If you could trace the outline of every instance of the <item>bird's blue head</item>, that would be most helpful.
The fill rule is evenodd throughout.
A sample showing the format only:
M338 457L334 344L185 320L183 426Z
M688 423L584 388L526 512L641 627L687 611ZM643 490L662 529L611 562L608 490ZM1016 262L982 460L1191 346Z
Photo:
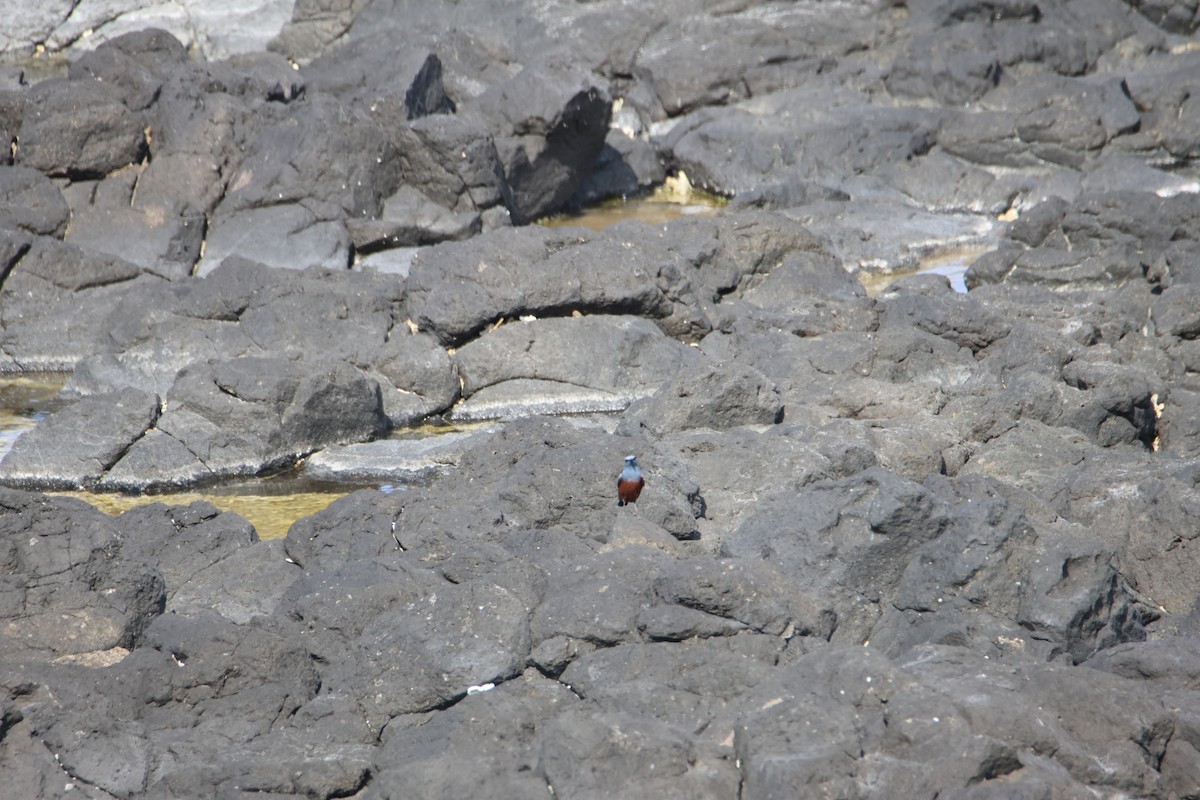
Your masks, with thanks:
M624 468L621 473L620 479L630 481L637 481L642 477L637 462L637 458L633 455L628 455L624 461Z

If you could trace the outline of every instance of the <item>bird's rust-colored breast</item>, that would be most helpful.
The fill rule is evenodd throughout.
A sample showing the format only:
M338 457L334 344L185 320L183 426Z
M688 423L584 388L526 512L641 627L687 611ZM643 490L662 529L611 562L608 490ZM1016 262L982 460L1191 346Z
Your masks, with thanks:
M618 479L617 490L618 488L619 505L623 505L633 503L637 500L645 483L644 479L639 479L636 481L630 481Z

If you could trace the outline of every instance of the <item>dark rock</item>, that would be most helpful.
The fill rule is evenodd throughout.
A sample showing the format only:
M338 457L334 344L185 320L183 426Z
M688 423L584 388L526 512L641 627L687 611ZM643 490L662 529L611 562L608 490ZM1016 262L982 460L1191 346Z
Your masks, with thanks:
M278 543L260 543L255 529L237 514L223 513L207 502L199 501L187 506L168 507L158 503L132 509L121 516L117 526L124 539L124 552L157 566L165 581L168 613L187 613L198 609L212 609L240 625L254 617L270 615L296 569L288 564Z
M400 493L384 494L377 491L364 489L338 499L323 511L298 521L289 530L284 543L288 558L308 570L337 567L343 563L375 558L400 549L399 536L395 536L397 519L403 510L403 499ZM351 537L341 533L348 519L357 519L357 533Z
M358 699L368 722L376 731L395 715L432 710L467 695L470 687L503 680L520 672L530 648L525 602L516 592L484 579L454 585L427 569L387 564L384 559L352 562L339 569L314 573L291 586L280 608L311 633L317 657L328 664L321 681L330 690L350 691ZM351 607L340 598L349 587L355 601ZM368 686L388 687L387 691L366 691Z
M554 391L568 385L591 395L591 403L604 408L581 408L573 405L562 409L569 412L592 410L623 410L632 400L655 392L668 377L682 370L697 367L699 360L692 349L666 336L650 322L632 317L596 316L557 318L505 324L458 349L453 358L462 379L462 391L467 400L460 412L470 408L474 396L490 388L518 381L546 381Z
M788 181L738 193L730 202L730 208L735 209L747 208L782 209L794 208L815 203L828 202L844 202L850 200L850 195L844 191L804 181Z
M900 794L929 791L929 787L993 787L1007 796L1014 781L1040 794L1087 791L1081 787L1102 784L1120 791L1155 791L1159 775L1145 760L1145 752L1163 753L1172 727L1171 714L1157 697L1134 682L1086 670L1091 680L1079 682L1077 667L1002 665L956 647L923 647L894 664L868 648L819 650L801 657L743 702L752 710L737 720L735 749L744 767L745 790L768 797L788 786L803 785L835 793L851 792L866 776L859 772L869 763L872 785ZM1101 753L1124 766L1104 776L1092 760ZM1116 725L1131 738L1114 748L1103 730ZM1039 715L1038 706L1058 711L1053 722ZM975 697L967 715L959 701ZM786 735L792 743L785 748L777 743ZM845 752L863 753L864 759L847 757ZM1120 687L1126 687L1134 693L1125 697Z
M1140 3L1134 7L1144 16L1160 27L1169 32L1184 35L1188 35L1194 32L1200 25L1200 6L1195 3L1186 2L1182 3L1166 3L1152 0L1148 2Z
M34 719L44 739L60 756L64 768L80 782L120 793L148 791L148 796L163 796L202 786L218 786L231 775L243 781L269 770L266 764L294 764L310 760L296 753L316 745L278 731L271 734L272 722L288 717L317 692L318 679L308 654L276 628L262 624L234 625L214 614L180 615L164 614L147 630L146 646L134 651L116 666L84 680L97 687L104 701L93 707L65 701L60 710L52 706L36 709ZM49 688L66 699L78 695L78 685L67 676L52 676ZM312 769L305 778L287 777L301 785L316 785L326 779L330 770ZM337 771L352 769L352 758ZM159 731L159 737L147 737L146 731Z
M1046 78L1035 82L1024 82L1019 86L1002 85L982 99L980 111L965 112L942 128L938 142L945 150L975 163L1011 167L1027 167L1046 162L1074 167L1082 166L1089 151L1097 151L1113 138L1136 130L1141 119L1123 84L1096 84L1062 78ZM1062 117L1057 110L1068 107L1073 109Z
M1200 660L1195 641L1187 637L1173 637L1166 640L1122 644L1102 651L1086 661L1086 665L1093 669L1102 670L1125 678L1156 682L1173 691L1200 689Z
M816 81L800 88L782 91L722 108L704 108L686 116L660 141L660 146L670 150L695 185L720 194L734 195L786 179L811 181L836 186L844 177L871 171L887 164L928 153L938 124L937 115L914 108L892 108L870 105L862 94ZM758 147L777 153L769 158L758 155ZM744 146L749 139L757 143L755 147Z
M1020 217L1009 226L1006 237L1030 247L1036 247L1042 245L1050 234L1058 228L1069 207L1068 203L1061 198L1055 197L1047 200L1022 213Z
M457 214L469 214L475 211L505 211L511 204L510 191L492 133L476 115L454 115L436 114L411 120L401 119L401 108L396 103L378 102L372 112L390 138L397 153L404 154L396 166L402 185L417 188L432 202Z
M803 85L821 72L822 66L865 45L871 34L870 15L861 10L851 10L835 19L811 16L798 9L782 8L768 18L750 8L731 8L728 13L717 15L686 14L678 28L668 25L658 25L643 47L639 65L648 70L650 82L666 114L674 118L700 106L711 107ZM708 44L701 58L687 43L702 40Z
M201 277L208 275L230 256L246 257L269 266L300 270L315 267L326 269L348 269L350 262L351 238L343 223L319 218L303 205L293 204L242 211L225 221L214 224L206 244L204 258L196 265L195 274ZM270 231L273 235L263 238L262 231Z
M21 229L33 234L63 238L71 213L57 186L36 170L23 167L0 168L0 226Z
M876 465L876 456L866 445L831 428L816 428L786 422L759 430L739 426L723 431L701 430L673 434L665 440L680 458L688 463L698 484L703 487L706 508L704 517L724 530L735 530L739 521L755 511L755 503L746 504L741 498L781 491L794 491L820 480L843 478Z
M81 82L90 79L117 87L121 91L123 103L132 111L141 111L149 107L157 98L165 78L178 65L184 62L187 56L186 49L176 38L164 30L153 28L126 34L109 40L72 62L67 74L72 80Z
M10 369L70 371L76 363L93 353L111 330L112 309L122 298L142 290L152 293L161 279L140 275L139 267L117 258L92 253L47 237L39 237L31 241L18 237L9 246L15 245L17 261L11 266L0 293L0 317L4 328L0 345Z
M410 120L434 114L452 113L456 107L446 94L443 84L443 64L436 54L405 48L398 52L394 49L389 32L376 32L373 36L359 38L312 61L305 69L308 88L334 95L348 104L355 99L369 103L388 97L403 104L405 117Z
M457 362L431 337L423 334L407 336L393 329L374 364L375 370L386 380L381 382L384 409L394 427L407 427L426 417L446 410L460 397L461 383Z
M5 626L2 658L8 660L32 658L40 660L121 648L131 648L138 644L151 621L164 610L165 594L161 573L137 558L124 554L120 537L110 519L82 501L31 494L6 489L2 491L4 556L3 598Z
M378 384L342 362L311 365L267 358L247 358L193 365L181 371L164 403L163 411L154 429L133 444L107 472L101 483L110 488L143 488L149 486L184 486L221 477L259 474L281 467L326 444L371 439L389 427L382 410Z
M108 84L90 80L60 81L44 81L30 90L29 107L20 129L16 162L52 176L69 177L73 179L100 177L129 164L141 161L147 150L143 119L124 104L122 90Z
M197 274L206 274L227 256L236 252L270 265L300 268L315 265L328 267L349 266L349 238L343 222L346 217L377 217L382 210L383 200L399 186L395 152L380 126L367 115L325 99L287 107L297 109L264 125L229 181L229 189L215 211L209 243ZM341 154L330 163L330 153ZM264 239L264 229L273 233Z
M1169 159L1194 158L1200 146L1194 123L1200 110L1195 98L1196 54L1179 54L1140 71L1132 72L1127 80L1130 92L1142 113L1142 130L1153 139L1154 146L1161 147Z
M471 695L417 727L389 726L384 732L384 743L378 753L378 775L373 778L367 796L380 799L408 797L415 792L426 798L451 798L483 790L491 797L517 799L546 791L546 780L536 769L537 730L561 710L579 702L564 684L527 674L496 686L493 690Z
M207 60L234 40L280 23L279 3L221 34L201 15L169 34L79 7L66 21L23 10L0 38L0 174L0 370L75 369L56 409L16 443L3 468L54 452L77 459L44 478L128 490L287 467L364 486L264 543L245 520L207 505L152 505L113 519L77 502L3 491L0 772L13 796L172 797L738 797L1192 797L1200 774L1196 520L1200 397L1200 207L1189 165L1200 150L1194 4L915 0L900 5L531 3L305 2L269 52ZM730 205L664 222L624 221L602 231L510 227L602 195L637 192L669 171L734 198ZM638 454L647 483L636 506L616 507L614 480L626 453ZM931 259L983 250L956 294ZM489 418L503 421L456 431L432 426L371 442L389 427ZM142 423L115 409L115 397L141 397ZM887 290L865 273L904 275Z
M108 471L124 458L160 417L160 401L157 395L128 388L117 392L85 398L61 410L19 439L0 464L0 478L9 486L52 488L79 488L96 485Z
M119 258L137 265L147 272L169 279L179 279L189 276L201 255L206 229L206 218L198 213L175 214L171 208L144 204L134 208L133 200L138 167L129 167L96 184L91 192L68 192L71 199L71 225L66 238L68 242L90 252Z
M569 204L573 207L585 207L613 197L634 197L663 182L666 172L658 151L646 141L631 137L624 132L614 128L609 131L593 173L587 177Z
M790 329L809 335L841 329L869 329L874 323L873 304L866 298L866 291L859 279L829 254L798 253L789 255L759 282L750 282L741 297L754 306L771 312L780 319L786 319Z
M496 144L511 192L510 212L515 223L522 224L558 211L575 193L593 170L602 150L610 121L611 99L586 74L565 66L548 64L544 67L528 66L508 81L493 86L476 100L496 136Z
M617 713L586 713L581 710L571 709L556 717L545 729L540 741L538 768L546 777L547 785L557 787L554 792L584 797L598 796L607 791L628 792L636 787L659 795L674 788L684 796L717 797L724 792L737 791L734 776L727 771L722 775L696 756L688 737L655 720L638 715Z
M678 256L666 255L649 264L618 240L574 230L529 229L496 231L460 244L444 244L421 252L414 258L407 284L409 316L422 331L430 332L447 344L457 344L497 320L525 315L561 315L572 312L641 315L656 321L666 334L691 338L709 329L689 281L687 267ZM567 283L555 279L565 273L573 276Z
M709 428L720 430L739 425L771 425L783 421L785 409L778 390L769 379L755 368L734 363L699 364L695 369L682 372L666 384L652 397L632 405L622 420L621 430L629 435L644 430L657 437L673 432L695 428Z
M378 219L348 221L347 225L356 253L368 253L379 249L433 244L438 242L462 240L482 232L482 217L476 212L454 213L432 202L421 191L404 185L393 195L385 200L383 210Z
M721 552L731 557L767 559L789 573L806 575L802 588L828 599L838 622L833 635L837 641L864 641L878 611L875 604L888 602L900 579L899 565L908 561L924 543L939 538L949 523L943 503L919 485L894 476L881 468L873 468L841 481L819 481L797 492L782 493L765 499L722 543ZM837 537L837 548L830 546L831 537Z
M233 356L279 355L294 360L313 352L359 365L384 364L394 347L386 342L396 316L403 286L393 279L368 273L336 272L293 273L234 258L204 280L169 286L158 284L127 291L104 319L109 345L79 365L68 389L83 395L125 386L154 386L163 394L169 392L179 370L197 360L223 360Z

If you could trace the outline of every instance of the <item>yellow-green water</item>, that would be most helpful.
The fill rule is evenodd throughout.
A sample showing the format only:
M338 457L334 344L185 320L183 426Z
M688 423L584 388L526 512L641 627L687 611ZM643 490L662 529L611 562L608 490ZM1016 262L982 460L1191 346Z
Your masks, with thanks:
M114 493L98 493L79 491L50 493L80 498L109 515L117 516L133 508L154 503L162 503L170 506L187 505L197 501L207 501L223 511L229 511L239 514L252 524L261 539L282 538L295 521L323 510L335 500L358 487L342 486L326 489L305 489L302 484L293 486L280 482L277 492L267 491L271 479L265 478L246 482L236 487L223 487L208 491L189 491L173 493L131 495Z

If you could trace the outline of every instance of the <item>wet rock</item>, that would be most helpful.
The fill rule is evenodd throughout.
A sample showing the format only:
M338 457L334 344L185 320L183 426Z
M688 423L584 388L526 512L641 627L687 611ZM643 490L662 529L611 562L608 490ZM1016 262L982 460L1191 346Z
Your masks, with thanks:
M313 365L294 364L280 359L248 358L196 365L181 371L165 401L155 428L133 444L107 472L100 484L113 488L143 488L149 486L184 486L217 478L257 474L284 466L327 443L342 443L374 438L389 426L382 410L378 384L342 362Z
M9 486L72 489L94 486L115 466L160 418L159 396L129 388L117 392L89 397L69 406L21 438L0 464L0 478Z

